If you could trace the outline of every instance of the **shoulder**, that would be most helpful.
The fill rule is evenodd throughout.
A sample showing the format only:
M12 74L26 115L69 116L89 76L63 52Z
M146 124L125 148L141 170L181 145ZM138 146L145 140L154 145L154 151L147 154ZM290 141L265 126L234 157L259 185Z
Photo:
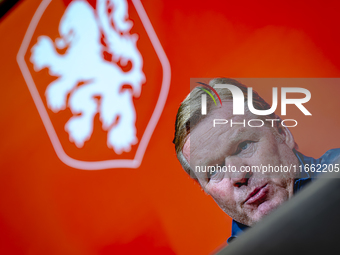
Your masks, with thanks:
M337 149L331 149L324 153L320 158L320 163L323 164L330 164L335 163L340 160L340 148L335 148Z
M336 149L331 149L325 152L320 158L316 159L304 155L298 152L298 157L299 155L303 162L303 163L308 164L329 164L334 163L338 160L340 160L340 148L334 148Z
M304 186L312 180L320 176L323 172L329 168L327 165L337 164L340 163L340 147L335 149L331 149L325 152L321 157L316 159L311 157L306 156L299 152L295 151L297 158L299 159L302 171L300 171L299 176L296 180L294 186L294 192L300 190L302 186ZM332 170L335 165L333 165Z

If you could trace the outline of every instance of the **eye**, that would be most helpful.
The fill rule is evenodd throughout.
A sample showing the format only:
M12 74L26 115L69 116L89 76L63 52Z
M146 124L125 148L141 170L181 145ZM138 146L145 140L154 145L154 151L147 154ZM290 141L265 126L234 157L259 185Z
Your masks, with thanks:
M208 182L215 174L216 176L217 170L213 169L209 169L211 170L207 171L207 174Z
M238 154L243 151L247 150L253 142L254 141L250 141L249 140L242 142L238 145L237 150L235 154L235 155Z
M242 142L239 147L242 151L243 150L247 149L250 143L251 142Z
M210 179L215 177L216 176L217 176L220 171L214 167L215 168L211 168L209 169L211 170L207 171L207 176L209 182L210 180ZM217 167L223 168L223 167L225 164L224 160L223 163L219 164L216 164L216 168Z

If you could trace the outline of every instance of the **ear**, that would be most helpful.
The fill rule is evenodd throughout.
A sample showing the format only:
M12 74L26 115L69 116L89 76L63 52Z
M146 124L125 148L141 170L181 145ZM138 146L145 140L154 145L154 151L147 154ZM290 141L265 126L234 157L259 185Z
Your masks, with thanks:
M282 135L283 141L287 144L289 148L293 149L295 146L295 140L292 134L288 128L287 127L283 127L281 124L280 127L278 129L279 134Z

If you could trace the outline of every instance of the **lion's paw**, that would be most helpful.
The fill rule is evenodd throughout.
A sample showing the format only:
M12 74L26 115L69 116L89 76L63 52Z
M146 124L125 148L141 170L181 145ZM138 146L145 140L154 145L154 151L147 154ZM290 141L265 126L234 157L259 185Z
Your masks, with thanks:
M137 137L136 136L136 129L134 125L125 125L121 122L120 122L110 130L108 134L108 144L109 148L113 148L114 150L117 154L121 154L123 152L128 152L131 150L131 146L137 143L138 141Z
M65 126L65 130L69 133L69 137L70 141L75 143L75 145L79 148L83 147L85 141L89 140L91 136L93 127L92 125L92 121L90 121L86 118L82 116L76 116L74 117L73 117L67 122Z
M57 83L53 83L49 85L46 90L45 93L46 98L48 107L54 112L60 112L58 111L63 110L66 108L66 104L67 94L65 94L64 90L63 92L60 88Z

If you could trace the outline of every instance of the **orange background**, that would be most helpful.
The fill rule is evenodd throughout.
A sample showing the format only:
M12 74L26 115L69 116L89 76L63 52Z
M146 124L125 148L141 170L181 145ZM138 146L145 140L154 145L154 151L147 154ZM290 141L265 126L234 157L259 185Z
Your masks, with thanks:
M275 2L269 1L156 1L146 0L142 2L167 56L171 67L171 84L169 94L161 117L152 136L140 167L136 169L112 169L96 171L84 171L68 167L57 157L17 63L16 56L29 23L40 2L39 0L22 0L5 16L0 20L1 123L0 164L0 254L209 254L226 241L230 234L231 219L222 212L210 197L204 194L179 166L172 143L175 117L179 104L190 90L190 77L230 77L340 77L340 51L339 46L340 28L337 16L340 4L335 1L326 2L294 1ZM305 107L314 115L306 118L297 110L287 108L288 116L299 121L299 126L292 130L302 153L309 156L319 157L327 150L339 146L338 128L340 123L339 110L339 84L327 85L300 86L311 90L312 98ZM271 103L271 88L260 84L253 88Z

